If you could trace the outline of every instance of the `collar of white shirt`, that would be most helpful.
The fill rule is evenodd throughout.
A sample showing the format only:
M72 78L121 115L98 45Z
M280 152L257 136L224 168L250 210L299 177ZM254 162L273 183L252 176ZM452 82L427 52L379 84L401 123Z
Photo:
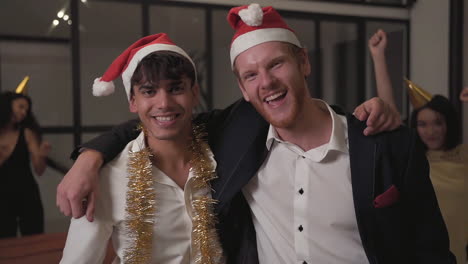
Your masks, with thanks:
M339 151L348 154L349 150L348 140L347 125L347 121L345 116L336 114L327 103L322 100L316 99L312 99L323 104L323 107L327 109L331 116L332 120L332 130L330 140L329 142L323 145L305 152L303 151L297 146L289 142L280 139L275 129L272 125L269 126L269 130L266 142L266 147L270 152L272 147L275 142L284 144L289 145L293 148L295 152L303 152L299 154L307 157L314 161L319 162L323 160L327 155L331 151Z

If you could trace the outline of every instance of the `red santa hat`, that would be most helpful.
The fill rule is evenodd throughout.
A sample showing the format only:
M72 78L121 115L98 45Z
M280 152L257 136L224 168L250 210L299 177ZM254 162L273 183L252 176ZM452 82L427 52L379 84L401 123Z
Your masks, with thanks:
M129 47L113 61L102 77L96 78L93 85L93 96L106 96L111 94L115 91L115 87L112 81L121 76L129 100L130 100L131 82L131 78L137 66L142 59L149 54L158 51L171 51L182 55L188 59L192 64L196 74L196 68L194 63L187 53L179 47L174 44L170 39L166 33L160 33L141 38Z
M270 6L261 8L259 4L254 3L247 6L242 6L233 8L229 11L227 19L231 26L236 31L232 39L230 52L231 64L232 67L237 56L244 51L252 47L265 42L276 41L286 42L302 47L293 30L287 26L287 25L276 10Z

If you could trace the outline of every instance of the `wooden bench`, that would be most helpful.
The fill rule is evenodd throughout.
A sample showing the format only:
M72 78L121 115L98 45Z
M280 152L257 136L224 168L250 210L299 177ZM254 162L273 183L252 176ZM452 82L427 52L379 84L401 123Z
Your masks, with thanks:
M48 264L59 263L65 243L67 234L64 232L62 233L53 233L36 235L14 238L0 239L0 264L9 264L13 263L18 264ZM103 263L107 264L111 264L113 259L115 258L115 253L110 242L107 251L106 257Z

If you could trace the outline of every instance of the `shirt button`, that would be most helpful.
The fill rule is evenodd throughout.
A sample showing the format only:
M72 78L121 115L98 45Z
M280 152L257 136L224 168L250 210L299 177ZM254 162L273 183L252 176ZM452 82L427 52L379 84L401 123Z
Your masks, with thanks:
M305 159L305 156L302 156L303 159Z
M298 192L302 195L304 192L303 188L301 188Z
M301 224L298 228L298 229L301 233L303 230L303 228Z
M303 261L302 264L307 264L307 262L305 261Z

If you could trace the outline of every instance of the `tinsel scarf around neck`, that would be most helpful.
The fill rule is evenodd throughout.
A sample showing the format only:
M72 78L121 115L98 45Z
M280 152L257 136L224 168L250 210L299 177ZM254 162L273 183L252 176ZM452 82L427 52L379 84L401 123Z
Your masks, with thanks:
M129 153L129 161L127 167L129 181L126 199L126 218L125 223L131 244L124 252L124 262L134 264L145 264L150 263L152 257L153 237L157 206L157 196L154 179L152 172L152 159L154 158L150 149L146 147L138 151ZM215 227L216 223L216 217L212 210L217 201L207 196L195 196L192 200L193 213L192 222L192 239L196 249L196 255L192 257L195 264L213 264L222 263L222 251ZM194 177L194 190L206 189L211 190L210 181L216 178L215 169L210 157L210 148L204 140L205 135L203 127L193 125L192 142L189 149L191 156L190 162Z

